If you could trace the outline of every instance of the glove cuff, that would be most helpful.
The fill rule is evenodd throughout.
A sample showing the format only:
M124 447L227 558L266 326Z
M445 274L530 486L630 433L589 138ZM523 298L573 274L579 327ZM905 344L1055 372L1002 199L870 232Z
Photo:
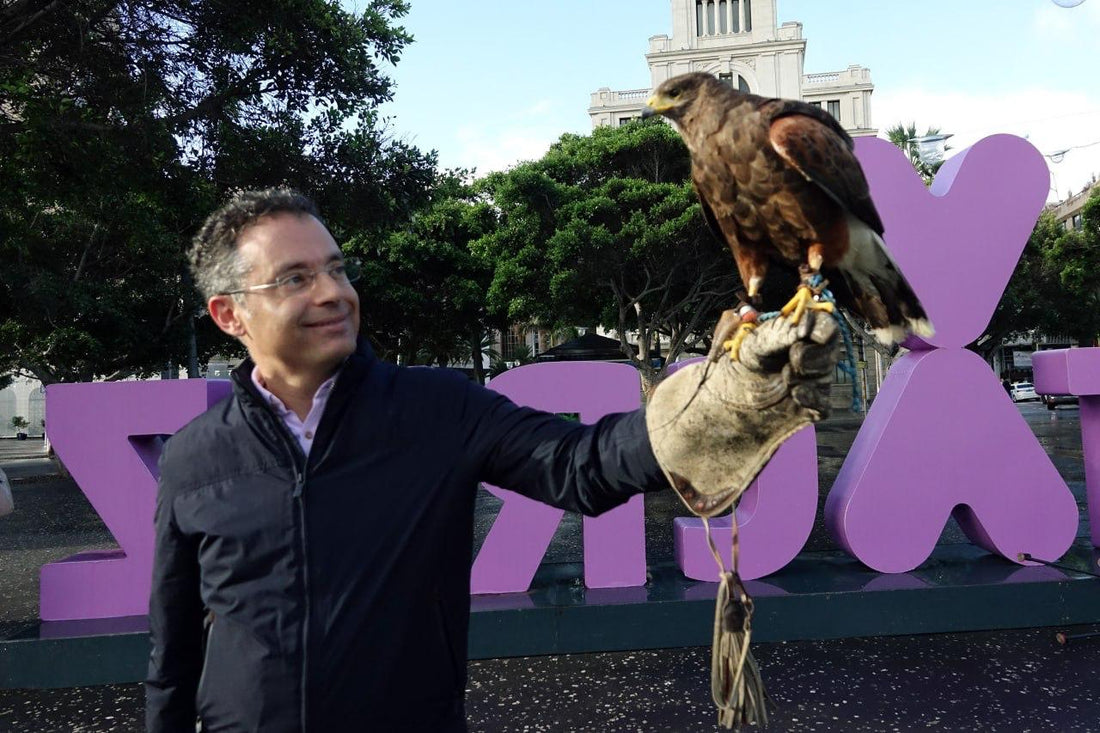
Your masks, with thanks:
M743 367L722 356L716 360L692 364L678 371L659 385L652 395L646 411L647 428L655 456L674 490L691 512L701 517L712 517L729 509L749 486L784 441L804 426L823 418L823 411L806 408L791 398L786 368L781 374L747 376ZM827 385L800 382L797 388L828 389Z

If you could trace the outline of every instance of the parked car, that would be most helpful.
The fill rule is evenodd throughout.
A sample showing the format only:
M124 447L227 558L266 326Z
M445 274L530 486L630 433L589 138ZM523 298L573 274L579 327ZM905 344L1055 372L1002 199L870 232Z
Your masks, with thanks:
M1012 384L1011 398L1015 402L1017 402L1040 399L1035 391L1033 383L1028 382L1017 382Z
M1054 410L1059 405L1074 405L1078 404L1078 396L1058 394L1060 395L1042 395L1039 397L1048 410Z

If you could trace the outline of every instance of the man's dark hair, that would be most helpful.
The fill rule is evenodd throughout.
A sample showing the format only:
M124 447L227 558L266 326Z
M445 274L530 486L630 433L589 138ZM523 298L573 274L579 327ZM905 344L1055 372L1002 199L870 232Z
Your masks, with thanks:
M193 240L189 255L190 268L195 285L205 299L240 288L247 271L238 253L237 240L243 230L265 216L280 213L288 213L311 216L321 220L316 205L309 198L293 190L285 188L267 188L269 189L244 191L237 194L226 204L209 216Z

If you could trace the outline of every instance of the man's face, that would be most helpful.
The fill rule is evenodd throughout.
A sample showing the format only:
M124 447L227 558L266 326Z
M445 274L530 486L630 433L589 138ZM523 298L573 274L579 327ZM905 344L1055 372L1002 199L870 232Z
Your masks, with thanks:
M336 281L322 270L344 258L328 230L313 216L283 213L262 217L238 236L238 251L247 269L242 287L265 284L295 272L319 272L311 286L298 293L284 294L279 287L238 295L239 301L232 301L232 296L217 296L211 303L211 311L224 330L241 338L264 376L280 374L290 377L327 377L355 350L359 324L359 302L357 293L349 283ZM222 298L223 308L232 312L217 316L213 302Z

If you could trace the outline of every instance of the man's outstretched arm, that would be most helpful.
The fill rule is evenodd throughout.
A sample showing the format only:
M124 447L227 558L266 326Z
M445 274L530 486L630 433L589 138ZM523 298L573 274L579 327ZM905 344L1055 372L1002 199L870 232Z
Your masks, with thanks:
M725 509L745 489L782 442L803 425L823 419L828 409L829 382L837 357L838 330L832 319L805 317L798 327L782 319L768 321L746 341L741 362L713 359L687 367L658 387L645 410L607 416L593 425L578 425L539 411L518 407L502 396L472 387L471 402L479 402L477 428L469 443L474 453L481 456L484 480L558 507L593 515L615 507L637 492L675 487L692 509L703 494L708 516Z

